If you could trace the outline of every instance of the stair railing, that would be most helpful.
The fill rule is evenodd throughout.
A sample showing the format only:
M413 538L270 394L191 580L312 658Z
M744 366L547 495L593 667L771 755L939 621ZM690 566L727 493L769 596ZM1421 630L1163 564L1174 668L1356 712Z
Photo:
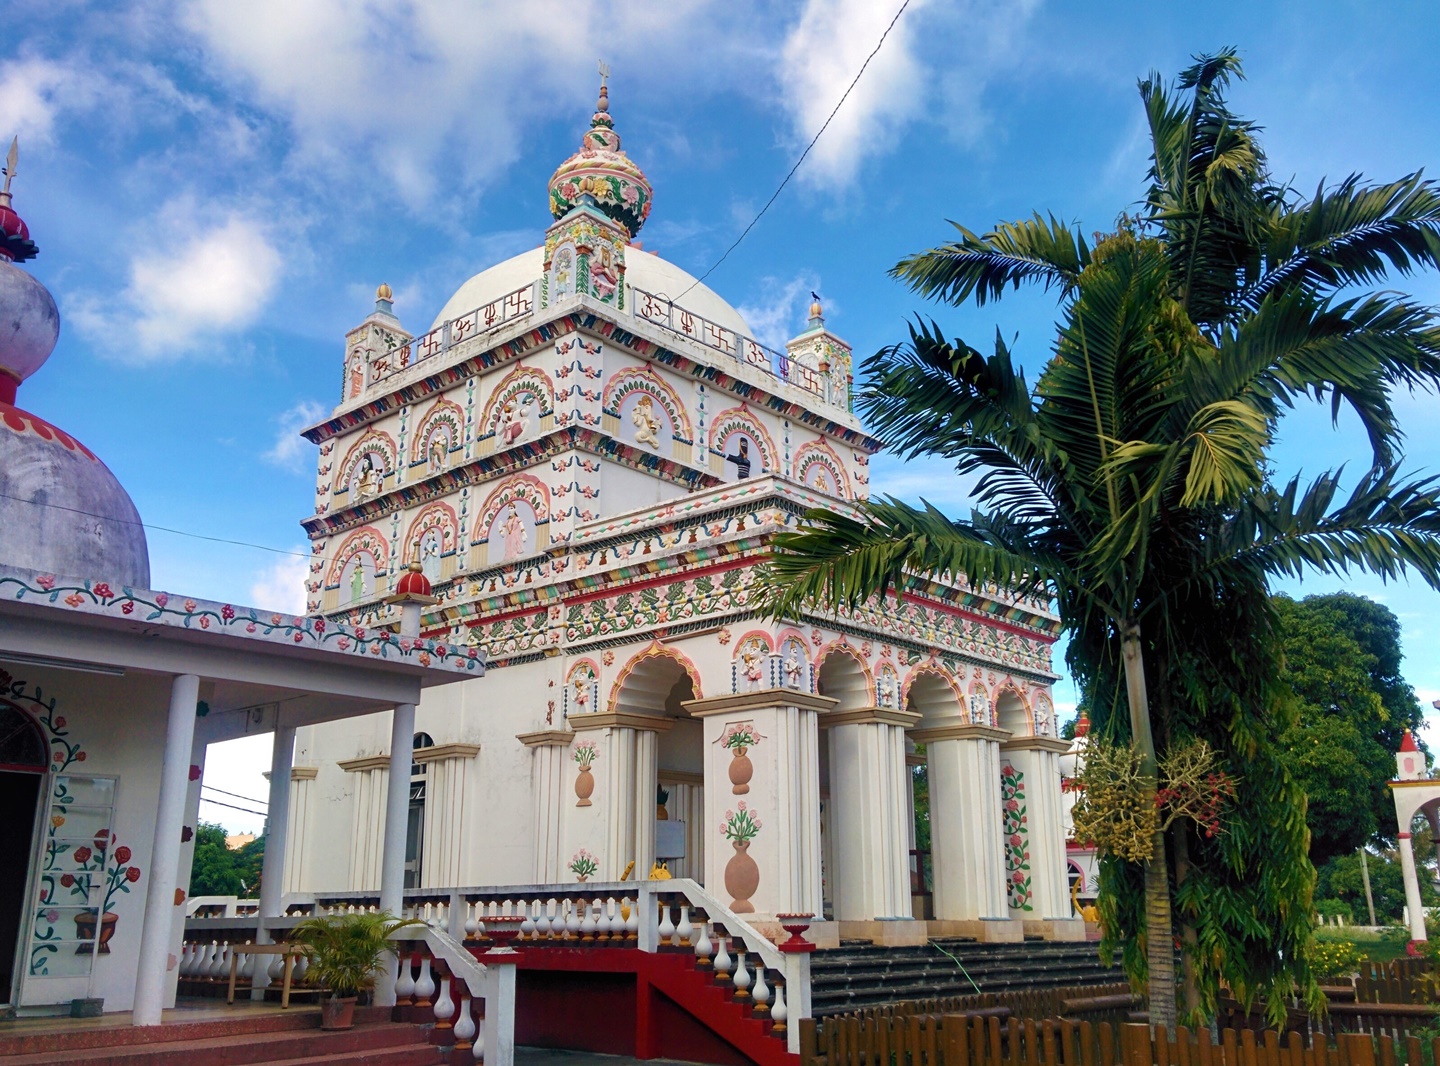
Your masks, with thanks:
M431 1012L437 1029L450 1030L457 1049L470 1050L476 1063L483 1061L489 1066L514 1066L514 1025L517 952L504 948L488 951L481 963L462 942L441 929L423 925L398 928L390 937L397 942L400 972L394 988L399 1006ZM412 967L412 955L418 958L420 969L418 980ZM481 1017L478 1026L472 1012L478 1006Z

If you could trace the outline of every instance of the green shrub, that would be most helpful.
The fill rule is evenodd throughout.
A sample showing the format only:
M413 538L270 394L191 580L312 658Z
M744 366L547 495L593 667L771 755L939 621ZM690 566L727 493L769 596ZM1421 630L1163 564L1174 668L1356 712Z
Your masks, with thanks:
M1352 908L1345 900L1330 898L1315 901L1315 907L1316 913L1323 917L1332 919L1338 917L1342 918L1348 923L1353 923L1354 919Z
M1347 977L1356 972L1364 954L1353 941L1342 939L1321 938L1317 937L1312 943L1310 950L1310 964L1317 978Z

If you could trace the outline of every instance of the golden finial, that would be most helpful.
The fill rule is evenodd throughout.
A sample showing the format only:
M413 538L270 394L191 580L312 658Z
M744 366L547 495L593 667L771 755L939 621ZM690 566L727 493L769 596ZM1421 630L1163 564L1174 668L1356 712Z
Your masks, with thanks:
M5 177L3 187L0 191L0 205L9 206L11 195L11 184L16 173L18 160L18 135L13 138L6 157L6 164L3 170Z
M377 288L376 293L376 301L393 301L393 292L390 286L386 283L382 282Z
M809 310L809 316L812 321L823 318L823 309L819 295L813 290L811 291L812 301Z

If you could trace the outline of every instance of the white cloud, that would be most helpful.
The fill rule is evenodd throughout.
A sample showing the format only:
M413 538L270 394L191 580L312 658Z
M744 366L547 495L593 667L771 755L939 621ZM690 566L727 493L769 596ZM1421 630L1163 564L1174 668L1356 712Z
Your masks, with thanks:
M279 427L273 446L262 454L265 460L275 465L298 471L314 464L313 445L299 434L301 430L314 423L325 414L325 407L313 401L302 400L275 418Z
M28 57L0 63L0 122L5 124L0 133L8 144L10 137L18 135L22 142L22 165L18 169L23 174L23 146L26 141L48 142L52 140L57 118L62 111L90 107L100 96L102 79L85 66L36 57Z
M109 300L81 294L72 300L69 312L77 327L103 348L128 361L142 362L181 357L225 334L243 329L258 319L274 289L282 270L282 259L258 220L237 212L209 225L192 220L189 206L179 204L160 213L176 220L160 226L161 246L139 252L130 260L128 285L118 297Z
M249 588L249 604L258 608L275 610L294 615L304 614L306 597L305 582L308 575L308 555L286 555L278 557L255 576ZM305 550L300 547L290 549L298 553Z
M331 181L337 170L378 172L402 202L415 206L491 177L517 158L527 129L564 113L579 116L597 87L596 58L603 54L618 74L612 98L622 136L625 126L622 80L633 88L640 81L682 75L692 89L697 80L719 84L736 76L733 58L760 36L748 14L716 0L686 0L636 9L619 2L576 4L560 0L432 0L383 5L365 0L257 0L243 5L224 0L193 0L183 10L183 22L222 75L240 84L260 107L287 120L295 135L298 155L307 167L324 166ZM708 63L697 66L691 58L703 43ZM722 18L727 32L717 33L711 12Z
M736 308L749 325L756 339L773 348L784 352L786 342L801 331L810 302L812 290L818 291L820 283L817 277L808 273L803 273L787 282L772 278L763 278L760 283L766 293L759 301L741 305Z
M800 177L810 185L845 186L853 181L865 160L888 151L908 124L930 116L961 138L972 139L985 126L980 97L991 76L1014 54L1012 39L1026 22L1039 0L972 0L943 6L912 0L800 170ZM779 57L779 78L791 120L793 141L803 145L815 136L853 81L901 5L873 0L808 0L800 19L786 38Z

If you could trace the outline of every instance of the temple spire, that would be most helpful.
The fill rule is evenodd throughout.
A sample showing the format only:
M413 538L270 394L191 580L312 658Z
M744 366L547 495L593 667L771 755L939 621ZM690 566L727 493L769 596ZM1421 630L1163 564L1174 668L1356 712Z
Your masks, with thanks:
M6 157L6 164L3 170L5 177L3 187L0 191L0 206L10 206L11 200L11 185L17 170L18 158L18 135L13 138Z

